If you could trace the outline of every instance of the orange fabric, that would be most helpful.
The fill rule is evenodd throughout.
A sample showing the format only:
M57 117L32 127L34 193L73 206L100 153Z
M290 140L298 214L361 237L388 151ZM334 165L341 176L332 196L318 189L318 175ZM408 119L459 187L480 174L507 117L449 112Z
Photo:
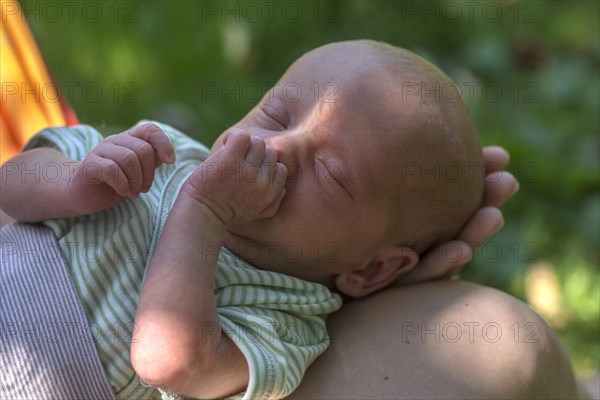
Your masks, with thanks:
M13 0L0 0L0 75L1 79L0 96L0 164L14 156L35 133L49 126L57 126L72 125L77 123L77 118L70 108L60 97L60 90L57 84L53 82L23 15L17 2Z

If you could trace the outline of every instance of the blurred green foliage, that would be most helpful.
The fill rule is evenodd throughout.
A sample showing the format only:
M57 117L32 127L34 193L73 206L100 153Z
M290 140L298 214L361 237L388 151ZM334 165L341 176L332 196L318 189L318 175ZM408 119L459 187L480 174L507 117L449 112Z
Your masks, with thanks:
M459 84L481 134L484 145L498 144L509 150L513 158L508 169L521 181L520 193L503 208L507 225L484 246L462 277L504 290L519 298L528 299L527 275L532 266L545 263L559 280L558 302L567 322L554 324L580 375L590 375L600 363L600 315L599 248L600 239L599 148L599 85L599 1L523 1L479 2L355 1L333 2L302 1L240 2L148 1L56 2L23 1L22 5L50 69L82 122L96 126L105 133L115 133L144 118L166 121L208 144L225 129L245 114L298 56L327 42L360 38L380 40L410 49L441 67Z

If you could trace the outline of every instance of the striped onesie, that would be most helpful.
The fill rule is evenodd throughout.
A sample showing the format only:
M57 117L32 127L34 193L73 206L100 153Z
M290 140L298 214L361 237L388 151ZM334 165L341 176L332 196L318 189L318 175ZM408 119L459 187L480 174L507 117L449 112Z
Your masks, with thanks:
M130 342L136 338L135 313L145 271L149 263L167 217L182 185L195 168L209 156L209 149L170 126L154 122L165 132L172 142L176 153L176 162L170 165L164 164L158 168L150 191L101 212L73 218L46 220L43 224L52 230L70 266L71 277L82 304L106 375L119 399L172 399L178 396L147 384L136 375L130 361ZM257 269L222 247L217 263L214 291L222 330L236 343L248 362L250 377L246 391L235 396L244 399L284 398L298 386L307 367L327 348L329 340L323 316L341 308L341 298L322 285L273 272ZM104 137L90 126L80 125L72 128L51 128L41 131L29 141L24 150L40 147L53 147L70 159L81 161ZM51 166L42 166L47 170L45 179L53 179ZM210 334L215 327L207 326L205 334Z

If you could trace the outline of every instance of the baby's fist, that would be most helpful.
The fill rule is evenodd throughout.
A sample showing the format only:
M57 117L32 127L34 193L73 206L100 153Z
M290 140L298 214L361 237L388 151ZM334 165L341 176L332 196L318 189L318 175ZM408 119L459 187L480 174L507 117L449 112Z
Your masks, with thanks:
M272 217L277 211L285 194L285 184L287 177L287 169L285 165L277 162L277 152L272 148L267 146L263 139L255 136L250 136L247 132L236 129L227 138L222 147L214 153L198 167L188 180L186 191L206 206L226 225L233 223L242 223L257 219Z
M86 157L75 170L73 178L69 181L68 192L70 201L77 213L90 213L106 209L122 201L128 197L137 197L142 192L147 192L150 188L154 179L155 169L163 163L171 163L175 161L174 149L170 140L167 136L156 124L142 124L122 133L109 136L96 146Z

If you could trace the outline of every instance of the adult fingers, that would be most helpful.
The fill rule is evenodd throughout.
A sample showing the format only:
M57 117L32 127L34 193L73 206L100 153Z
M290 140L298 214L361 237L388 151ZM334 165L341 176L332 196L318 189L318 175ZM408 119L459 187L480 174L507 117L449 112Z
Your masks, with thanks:
M466 243L475 251L487 240L504 225L504 220L501 212L498 208L492 207L483 207L476 211L476 212L461 231L456 239Z
M478 210L468 222L455 240L441 244L430 250L420 261L418 265L399 281L399 284L415 283L452 276L459 272L466 263L470 261L475 251L498 230L502 227L504 221L501 213L499 209L492 207L485 207Z
M453 265L447 271L444 277L450 277L457 274L463 267L466 263L470 261L474 252L496 232L504 226L504 220L502 214L498 208L492 207L485 207L478 210L469 221L459 234L456 242L452 245L456 250ZM443 254L452 254L452 249L444 249ZM453 261L453 256L447 257L447 261Z
M419 261L418 265L397 283L401 285L423 282L451 276L461 269L472 257L472 249L467 243L460 241L449 241L432 249Z
M483 156L486 174L502 170L508 164L510 157L509 153L503 148L499 146L487 146L483 148Z
M484 180L484 190L482 202L483 207L491 206L492 207L499 207L519 190L519 183L511 173L504 171L500 171L498 172L494 172L487 175Z

